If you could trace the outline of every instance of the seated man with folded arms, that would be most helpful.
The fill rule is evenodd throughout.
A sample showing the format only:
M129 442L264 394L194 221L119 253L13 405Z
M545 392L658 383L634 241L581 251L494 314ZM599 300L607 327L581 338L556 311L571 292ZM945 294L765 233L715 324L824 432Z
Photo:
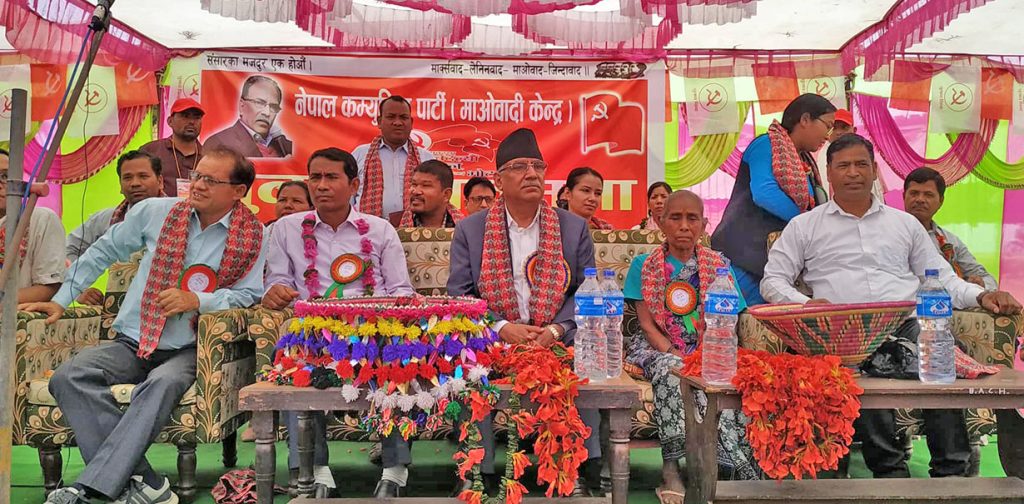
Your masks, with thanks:
M160 159L146 152L139 150L125 152L117 161L116 169L120 183L120 190L124 200L116 206L105 209L95 213L81 225L71 232L67 239L66 254L69 263L76 260L113 225L124 220L127 211L137 203L145 199L162 196L163 181L161 177L162 168ZM77 300L81 304L98 305L103 304L103 293L98 289L90 287L81 294Z
M150 198L134 206L125 216L89 248L70 268L74 273L50 302L21 304L20 309L48 313L47 323L55 323L75 297L115 261L127 261L130 254L147 249L112 327L118 336L112 342L86 348L58 367L48 386L70 426L86 466L73 484L50 493L47 504L78 504L109 500L131 504L172 504L178 502L167 478L155 472L145 458L146 451L171 417L172 411L196 378L197 357L195 320L200 314L252 305L260 298L263 282L262 224L242 202L256 176L253 165L236 152L222 148L208 151L192 173L190 199ZM123 412L110 389L115 384L136 384L128 409Z
M402 227L453 228L463 217L462 212L450 203L453 190L454 177L450 166L438 160L429 160L421 163L414 169L409 190L410 200L404 211L392 212L389 217L391 224L397 228Z
M384 219L361 213L351 206L351 197L359 187L358 167L355 158L346 151L332 147L315 151L307 161L308 187L312 195L314 211L300 212L283 217L276 222L268 247L266 290L262 303L267 308L279 310L291 305L295 300L326 296L327 291L337 298L367 295L386 296L408 296L414 293L408 273L404 252L395 229ZM326 436L326 414L317 411L313 417L315 495L325 498L336 485L328 465L329 457ZM389 468L399 464L393 460L396 451L402 454L401 471L410 462L407 443L396 432L384 441L385 478L389 477ZM362 267L351 269L360 273L352 277L339 277L340 272L332 270L332 264L337 258L356 266L366 260L372 261L373 282L366 282L362 275ZM289 433L289 468L297 474L298 464L298 435L298 418L296 413L287 413L287 422ZM364 252L362 242L366 237L372 244L370 253ZM306 256L306 248L317 251L313 260ZM314 274L305 274L312 267Z
M33 212L27 231L16 252L9 255L18 258L20 266L17 279L19 303L49 301L57 291L65 276L66 264L63 254L65 242L64 229L59 216L54 211L38 205ZM6 202L0 204L0 267L7 256L6 249ZM9 156L6 150L0 149L0 195L6 197Z
M926 230L932 242L959 277L990 290L996 290L998 286L996 279L976 260L967 247L957 236L935 223L933 218L943 204L946 184L941 174L931 168L921 167L909 173L904 181L904 205L907 212L916 217Z
M959 278L938 252L919 221L905 212L886 206L872 196L872 186L877 174L872 143L858 135L848 133L830 145L827 155L829 177L834 191L833 200L791 220L771 250L760 289L766 300L773 303L853 303L915 300L926 269L938 269L941 283L950 294L955 308L961 309L980 306L997 314L1019 313L1022 305L1008 293L986 289ZM963 410L925 410L925 432L931 454L931 476L963 476L967 472L970 450ZM904 450L895 443L895 422L893 410L863 410L855 425L862 437L865 462L876 477L909 477ZM916 319L910 317L893 334L916 342L919 331ZM793 284L802 272L804 281L813 293L813 300L797 291Z

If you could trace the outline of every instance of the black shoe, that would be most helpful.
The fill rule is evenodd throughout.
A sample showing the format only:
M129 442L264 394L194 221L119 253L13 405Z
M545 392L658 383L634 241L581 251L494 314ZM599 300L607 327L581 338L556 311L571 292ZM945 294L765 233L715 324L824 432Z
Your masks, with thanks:
M334 497L335 489L327 486L321 483L315 483L314 485L313 498L318 499L325 499L329 498Z
M374 498L379 499L399 498L401 493L402 487L396 483L389 480L383 480L383 479L378 482L374 492Z
M573 489L569 497L591 497L590 493L587 487L588 486L584 477L579 477L576 481Z
M497 496L500 484L500 477L496 474L491 474L483 473L482 478L484 486L484 493L491 497L495 497ZM463 481L458 481L452 493L451 497L458 497L463 491L472 490L472 480L467 480Z

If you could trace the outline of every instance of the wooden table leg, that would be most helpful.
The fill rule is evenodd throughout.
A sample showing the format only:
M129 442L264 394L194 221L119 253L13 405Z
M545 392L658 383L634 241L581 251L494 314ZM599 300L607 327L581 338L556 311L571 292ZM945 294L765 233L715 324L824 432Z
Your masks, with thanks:
M276 431L274 427L274 411L254 411L251 420L255 436L255 473L258 504L273 504L273 489L276 470Z
M610 470L612 482L612 504L626 504L628 497L630 462L629 444L630 440L630 417L631 411L626 409L611 409L609 413L609 423L611 452L610 457Z
M301 496L305 495L307 496L312 495L314 488L313 461L314 455L313 442L312 411L298 411L298 456L299 460L298 493Z
M706 504L715 500L718 475L717 445L718 441L717 431L720 414L717 398L714 394L708 394L708 407L702 422L697 421L696 400L694 396L695 389L690 386L686 380L681 380L681 388L684 405L685 425L685 443L687 476L685 498L685 504Z

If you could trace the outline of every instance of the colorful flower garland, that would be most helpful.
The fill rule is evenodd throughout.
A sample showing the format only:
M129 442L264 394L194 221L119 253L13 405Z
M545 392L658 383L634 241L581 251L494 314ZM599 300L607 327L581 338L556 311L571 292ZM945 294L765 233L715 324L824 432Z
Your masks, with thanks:
M304 217L301 225L304 255L308 262L307 268L303 273L305 284L311 297L321 296L321 285L317 267L318 243L315 235L316 213L311 211ZM373 296L376 285L376 279L374 275L374 265L372 260L373 244L371 239L367 236L370 229L369 223L361 218L354 221L361 238L360 242L362 257L362 272L355 277L362 280L365 296ZM340 297L347 282L336 280L322 295L326 297ZM332 263L332 275L335 267Z
M289 328L279 339L273 367L260 375L263 380L300 387L340 387L345 402L353 402L364 396L372 405L363 420L364 427L385 437L397 428L405 439L421 430L437 428L467 390L480 395L496 394L488 383L489 350L498 340L486 316L486 303L473 298L414 297L409 298L355 298L340 300L298 301Z
M479 465L484 452L479 446L479 434L473 418L486 418L491 405L474 403L474 416L460 425L460 449L453 458L458 464L458 476L467 481L467 473L471 474L472 485L457 497L468 504L497 503L519 504L528 490L518 481L532 462L517 446L521 437L537 434L534 450L537 456L538 483L548 485L546 495L549 499L556 493L562 496L570 495L579 476L579 467L589 456L583 442L590 434L590 428L583 423L575 406L575 399L579 393L579 385L585 383L572 371L573 351L557 342L549 348L527 345L492 348L490 358L493 368L505 377L495 382L511 384L513 388L508 401L509 418L514 422L514 428L509 428L509 439L506 454L506 471L500 482L497 496L493 499L485 496ZM521 409L522 397L528 394L530 401L538 407L533 412Z
M752 419L746 429L747 438L761 467L770 478L781 479L791 476L798 480L806 476L816 478L819 471L836 469L840 460L848 453L854 431L853 422L859 415L860 401L858 396L864 392L856 383L851 370L842 366L838 356L807 356L750 351L741 348L738 355L737 370L733 383L742 395L742 411ZM689 376L701 376L701 353L699 349L684 359L685 374Z

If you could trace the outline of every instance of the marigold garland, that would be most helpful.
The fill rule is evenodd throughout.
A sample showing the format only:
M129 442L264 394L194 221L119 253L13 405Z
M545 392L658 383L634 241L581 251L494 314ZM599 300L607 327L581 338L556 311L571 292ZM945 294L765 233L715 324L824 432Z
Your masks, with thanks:
M747 438L762 469L770 478L781 479L791 476L798 480L806 476L816 478L819 471L837 469L839 461L848 453L854 431L853 422L859 415L860 401L858 396L864 392L856 383L851 370L842 366L837 356L807 356L750 351L740 348L738 356L737 373L732 383L742 395L742 412L752 419L746 428ZM699 349L684 359L685 375L698 377L701 373L701 353Z

